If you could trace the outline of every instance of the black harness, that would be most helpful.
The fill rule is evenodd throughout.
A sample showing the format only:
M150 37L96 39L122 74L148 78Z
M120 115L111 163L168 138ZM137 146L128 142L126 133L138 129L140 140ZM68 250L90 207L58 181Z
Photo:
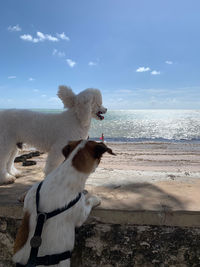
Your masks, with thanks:
M61 261L71 258L71 251L67 251L62 253L37 257L39 248L42 242L41 236L44 223L49 219L67 210L77 203L80 199L81 197L81 193L79 193L77 197L73 200L66 206L60 209L58 209L48 213L42 212L39 211L39 201L40 195L39 193L43 182L41 182L38 186L36 194L36 202L37 218L37 222L34 234L30 241L31 249L30 255L28 261L29 262L25 265L19 264L21 263L16 263L16 267L34 267L38 265L44 265L46 266L58 264Z

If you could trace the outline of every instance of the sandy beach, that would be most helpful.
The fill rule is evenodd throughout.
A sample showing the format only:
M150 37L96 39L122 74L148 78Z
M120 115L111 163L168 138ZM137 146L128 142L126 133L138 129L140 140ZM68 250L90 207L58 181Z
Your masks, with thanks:
M142 143L105 143L116 153L116 157L105 153L98 168L96 170L90 177L86 184L101 185L105 184L109 179L109 183L114 182L117 176L121 180L127 179L136 182L153 182L166 180L191 181L194 179L200 179L200 144L182 143L172 143L150 142L146 142ZM37 162L37 164L32 166L27 167L21 166L21 163L15 163L17 168L22 171L22 177L15 181L19 183L21 179L27 177L26 183L31 184L36 180L43 179L44 177L43 170L45 165L47 154L42 154L38 157L31 158ZM27 148L19 153L21 154L30 152L29 148ZM12 186L11 184L6 186Z
M142 181L172 180L177 180L200 179L200 144L182 143L172 143L150 142L146 142L142 143L105 143L116 153L116 157L105 153L99 166L94 174L89 178L88 183L92 180L98 180L97 176L113 176L119 175L132 177L133 180ZM16 164L17 168L21 169L22 173L29 173L33 171L33 177L38 174L42 179L42 170L44 167L47 154L42 154L38 157L33 158L37 163L37 165L28 167L22 167L20 163ZM27 150L20 152L20 154L29 152L29 149ZM98 182L98 184L102 184L105 178L102 177L103 180Z
M103 210L107 209L118 210L140 210L159 211L167 208L169 210L200 211L199 203L200 199L199 193L200 187L200 144L178 143L145 142L143 143L106 143L118 155L114 156L105 153L99 166L87 181L86 188L90 193L99 195L102 200L101 206L98 208ZM42 154L38 157L31 158L37 162L37 165L26 167L21 166L21 163L16 163L17 168L22 171L22 177L16 179L15 184L5 185L0 187L0 201L2 206L19 205L17 199L35 183L43 179L44 175L43 171L47 154ZM22 153L27 153L27 151L22 151Z

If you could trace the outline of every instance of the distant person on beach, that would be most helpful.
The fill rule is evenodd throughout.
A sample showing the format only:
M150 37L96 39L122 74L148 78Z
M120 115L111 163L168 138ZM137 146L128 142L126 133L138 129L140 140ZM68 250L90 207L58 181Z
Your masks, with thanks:
M102 132L102 136L99 138L103 141L101 142L104 142L104 134Z

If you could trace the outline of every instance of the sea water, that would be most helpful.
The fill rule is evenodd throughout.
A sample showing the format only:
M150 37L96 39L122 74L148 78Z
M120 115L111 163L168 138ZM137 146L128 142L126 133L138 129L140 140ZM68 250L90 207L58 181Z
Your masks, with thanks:
M198 143L200 142L200 110L114 110L112 111L108 111L105 115L105 119L101 121L92 120L92 124L89 133L90 138L99 139L102 133L104 134L105 140L109 141L118 142L126 142L149 141L155 141L184 142L186 141Z
M104 134L105 141L116 142L131 142L148 141L181 142L185 142L200 143L200 110L110 110L104 115L105 119L101 121L93 119L91 125L89 133L89 138L96 140L100 140L101 135ZM56 113L61 112L61 110L39 110L43 112Z

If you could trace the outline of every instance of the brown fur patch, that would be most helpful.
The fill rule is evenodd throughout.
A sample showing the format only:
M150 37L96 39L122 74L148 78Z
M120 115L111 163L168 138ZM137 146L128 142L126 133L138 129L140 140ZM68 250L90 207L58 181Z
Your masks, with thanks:
M94 164L96 160L93 156L92 154L93 150L91 146L88 146L88 143L86 143L85 147L79 150L75 156L74 157L72 161L72 166L73 164L74 168L81 172L86 173L90 173L92 171Z
M22 222L19 229L18 230L14 245L14 254L18 251L24 246L27 241L29 233L29 224L30 214L26 211L24 214L24 216L22 220Z
M65 160L67 159L70 154L78 145L83 140L78 140L80 141L69 141L68 145L67 145L63 148L62 152L65 158Z
M90 172L94 169L94 165L97 164L97 166L100 162L103 153L107 152L111 154L115 155L110 148L109 148L103 143L98 143L94 141L88 141L85 146L84 148L80 149L76 155L74 157L72 161L72 165L79 171L85 173L92 173Z

